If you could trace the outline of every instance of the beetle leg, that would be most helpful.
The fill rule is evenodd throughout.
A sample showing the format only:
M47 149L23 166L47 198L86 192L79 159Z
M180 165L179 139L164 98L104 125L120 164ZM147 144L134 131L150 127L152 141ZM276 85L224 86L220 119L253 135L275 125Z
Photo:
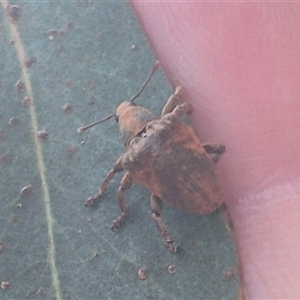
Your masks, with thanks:
M96 196L90 197L88 198L85 204L86 208L88 206L92 206L100 200L106 192L108 188L110 182L113 178L116 173L121 172L125 169L123 168L122 164L122 160L125 154L124 154L117 160L113 169L108 173L100 187L98 194L94 195Z
M233 233L234 231L234 227L231 215L225 203L223 203L220 208L221 208L222 214L223 212L223 217L225 224L226 227L228 231Z
M225 152L225 146L221 144L212 144L206 143L208 144L203 144L203 146L205 150L208 154L213 154L213 156L211 158L215 164L216 163L217 163L222 156Z
M180 105L176 106L172 112L175 116L179 118L183 117L184 114L190 115L192 113L193 109L192 105L186 102Z
M124 192L132 187L133 179L129 173L130 172L126 172L121 181L120 185L118 189L118 203L121 210L121 214L117 219L113 221L111 228L117 230L121 228L121 227L124 223L127 217L128 213L128 207L125 201L125 199Z
M152 217L156 224L164 239L165 240L167 249L171 252L176 253L177 251L177 247L166 226L163 221L161 217L162 209L162 201L160 198L153 194L151 194L150 201L150 203L152 211Z
M162 111L162 116L163 116L169 113L173 113L175 115L179 118L180 118L185 114L189 115L192 113L193 109L192 105L186 102L180 105L180 96L182 92L182 88L183 87L179 86L177 87L176 88L174 94L170 96Z
M174 94L170 96L168 100L164 106L162 112L161 116L163 116L168 113L172 112L176 106L178 106L180 102L180 97L179 97L182 90L182 87L180 86L178 86L175 90Z

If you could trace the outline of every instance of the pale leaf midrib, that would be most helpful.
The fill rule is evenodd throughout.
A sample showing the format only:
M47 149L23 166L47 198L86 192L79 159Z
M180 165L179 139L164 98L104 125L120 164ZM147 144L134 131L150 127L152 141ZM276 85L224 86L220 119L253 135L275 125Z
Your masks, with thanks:
M49 241L49 261L51 269L53 284L55 291L56 299L61 300L62 298L60 287L60 283L57 269L56 264L56 256L54 234L54 220L52 215L51 206L51 200L48 187L46 176L46 168L43 155L42 145L37 136L38 129L39 127L38 123L36 110L35 101L32 91L31 84L30 75L25 66L26 56L25 52L18 30L18 26L17 22L13 22L6 14L6 9L9 3L7 0L2 0L1 3L4 13L7 18L8 23L10 27L10 31L12 36L20 64L21 68L22 78L24 82L27 95L31 100L30 112L32 133L36 153L37 161L37 165L41 180L43 193L44 197L43 198L45 206L45 212L48 229Z

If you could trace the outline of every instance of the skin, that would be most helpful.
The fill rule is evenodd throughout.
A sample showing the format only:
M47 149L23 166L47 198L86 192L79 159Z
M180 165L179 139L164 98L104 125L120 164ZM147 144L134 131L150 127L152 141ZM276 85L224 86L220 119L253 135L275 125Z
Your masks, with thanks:
M226 196L226 202L233 220L236 244L239 256L243 294L245 299L297 299L300 294L300 221L300 184L299 180L300 166L300 34L300 3L282 2L196 2L149 2L139 1L132 4L166 73L174 87L180 83L184 88L183 99L190 102L194 107L192 118L195 129L202 142L214 142L226 145L226 153L217 165Z

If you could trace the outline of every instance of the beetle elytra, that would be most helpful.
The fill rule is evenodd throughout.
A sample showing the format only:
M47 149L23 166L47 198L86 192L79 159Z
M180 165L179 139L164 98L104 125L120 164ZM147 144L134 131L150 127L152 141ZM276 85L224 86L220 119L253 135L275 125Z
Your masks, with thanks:
M77 132L82 132L93 126L111 118L115 117L118 123L122 141L127 150L116 162L112 170L108 173L100 187L99 191L95 196L88 198L85 206L92 206L103 197L107 190L110 182L116 173L125 171L118 190L117 198L121 213L119 217L113 221L111 229L119 229L127 219L128 213L128 207L125 200L125 191L131 188L132 183L136 182L147 188L151 192L150 203L153 219L166 243L167 249L172 252L177 252L177 247L161 216L162 212L162 202L165 201L179 209L187 212L201 215L211 213L220 207L223 202L223 196L218 175L216 170L215 165L225 151L225 145L219 144L201 143L191 127L187 125L181 120L183 116L191 114L193 109L189 103L185 102L181 104L180 97L182 87L178 86L168 100L162 111L161 118L157 118L148 110L135 104L134 101L142 92L159 66L159 61L154 66L150 75L138 93L128 102L121 103L115 113L88 126L79 128Z

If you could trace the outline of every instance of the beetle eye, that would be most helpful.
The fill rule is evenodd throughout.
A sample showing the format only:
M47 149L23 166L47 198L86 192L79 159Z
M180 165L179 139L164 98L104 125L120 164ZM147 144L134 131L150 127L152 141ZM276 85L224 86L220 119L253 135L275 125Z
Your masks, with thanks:
M119 119L117 115L115 115L115 119L118 124L119 120Z

